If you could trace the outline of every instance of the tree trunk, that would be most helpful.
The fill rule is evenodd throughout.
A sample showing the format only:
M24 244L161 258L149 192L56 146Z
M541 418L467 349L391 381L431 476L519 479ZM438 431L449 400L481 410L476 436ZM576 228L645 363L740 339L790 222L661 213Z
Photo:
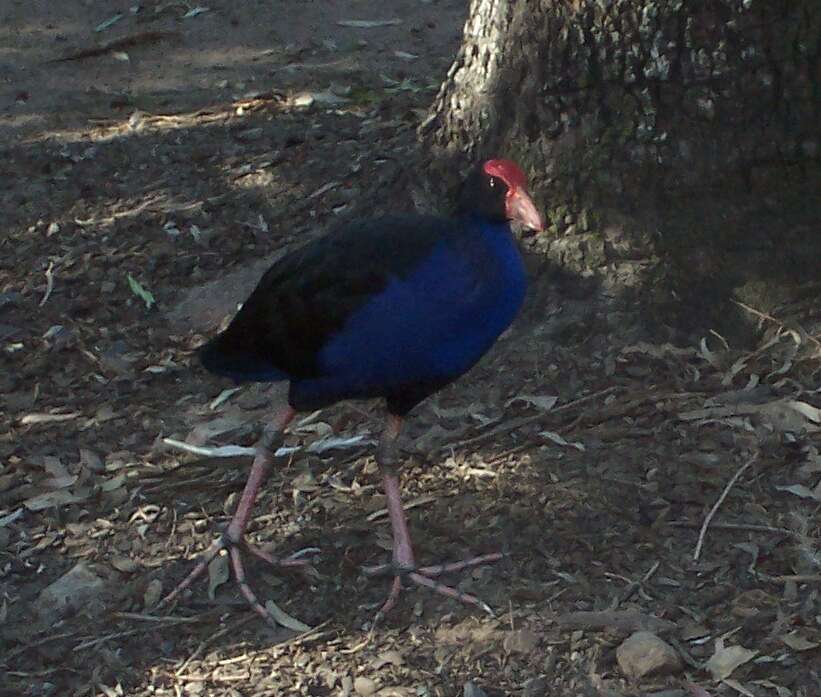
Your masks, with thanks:
M732 297L767 310L794 295L798 285L817 295L821 284L821 144L821 2L810 0L473 0L461 49L419 133L430 167L445 179L469 161L492 155L509 155L524 165L551 223L542 250L575 272L594 275L653 321L652 326L699 332L714 327L730 332L742 315Z

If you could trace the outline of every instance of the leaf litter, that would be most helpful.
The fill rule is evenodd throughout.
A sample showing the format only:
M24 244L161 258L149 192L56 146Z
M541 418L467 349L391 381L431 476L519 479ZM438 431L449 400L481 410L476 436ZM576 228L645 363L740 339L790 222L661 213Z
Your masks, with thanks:
M817 327L785 326L772 316L761 316L762 342L752 350L735 350L713 334L692 346L617 340L554 343L525 321L469 376L418 409L408 425L404 482L420 559L433 562L484 548L510 547L511 562L455 579L490 602L502 618L487 620L425 593L409 595L390 622L372 632L366 627L386 588L359 578L357 565L388 559L384 506L371 453L380 411L368 404L326 409L287 437L287 464L273 472L252 520L252 536L279 549L321 546L320 578L306 582L253 566L256 589L290 616L314 626L331 619L329 635L300 637L259 626L229 583L215 586L215 612L205 589L193 593L168 617L138 619L185 570L182 563L208 544L237 502L255 429L266 417L266 406L235 412L235 430L208 432L199 455L162 447L164 438L179 442L241 399L194 368L193 351L235 305L241 291L207 294L208 321L169 325L121 275L164 299L314 233L346 200L349 184L363 178L371 195L355 203L368 215L379 200L392 200L397 165L372 162L374 150L403 159L427 100L428 53L442 49L422 32L414 61L391 52L406 43L408 25L347 27L390 36L385 65L316 84L308 71L287 71L274 53L263 57L276 80L294 80L282 94L329 93L342 100L299 111L274 94L203 106L138 104L95 122L83 115L81 144L55 132L59 146L39 142L11 152L25 176L12 184L21 195L33 181L50 192L31 221L10 206L9 232L22 263L1 280L20 297L3 306L3 344L15 374L3 387L0 436L0 556L3 631L11 649L0 660L17 692L50 687L71 695L84 675L91 691L135 694L273 692L354 694L354 686L391 694L525 694L535 675L548 675L555 694L658 692L684 684L655 678L630 687L612 657L618 644L646 624L688 658L692 695L765 690L783 697L810 696L819 635L815 598L821 573L817 517L819 396ZM82 559L114 594L103 622L79 613L56 627L35 628L26 613L30 601ZM278 179L264 190L266 205L224 191L224 182L264 161ZM732 644L757 655L737 664L715 688L705 666L730 631ZM231 231L236 220L265 220L266 247L231 234L182 234L189 229ZM188 33L220 28L218 6L183 28L192 45L213 45ZM96 203L70 189L76 180L120 187ZM112 40L102 52L135 55L145 44L166 52L170 43L147 37L130 47ZM708 511L728 491L707 528L699 561L689 558ZM245 448L242 459L208 460L221 447ZM553 298L539 298L541 313L566 312ZM76 343L59 346L56 325L71 329ZM176 21L193 8L156 4ZM379 86L374 99L358 99L359 83ZM760 457L727 486L755 449ZM149 18L146 8L116 26ZM50 283L40 272L46 259L53 263ZM87 113L109 113L100 101ZM173 173L175 194L162 184ZM337 94L332 80L352 87ZM178 236L163 229L173 219ZM322 450L339 438L344 447Z

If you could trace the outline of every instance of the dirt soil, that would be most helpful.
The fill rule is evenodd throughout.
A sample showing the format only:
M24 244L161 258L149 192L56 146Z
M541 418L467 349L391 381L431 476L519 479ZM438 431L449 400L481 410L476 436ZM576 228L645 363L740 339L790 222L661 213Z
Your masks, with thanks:
M523 316L476 370L414 411L405 440L404 490L420 562L431 563L502 549L510 554L503 563L446 579L491 604L495 618L418 589L409 590L383 625L370 625L388 582L363 578L359 566L387 560L391 541L371 445L380 428L380 404L346 404L304 417L286 439L297 451L273 474L255 510L249 536L276 555L319 546L314 574L280 573L249 560L251 586L283 611L283 626L273 629L251 613L219 564L198 584L170 612L156 609L157 598L181 580L229 517L248 470L249 458L186 453L164 439L200 446L251 445L270 410L272 391L256 386L235 390L200 369L192 352L225 319L274 256L352 216L411 209L413 135L457 48L467 5L459 0L399 1L343 0L180 3L11 0L0 5L0 204L3 214L0 272L0 695L617 695L815 697L821 693L821 485L821 343L802 329L763 316L757 350L740 350L711 335L694 348L642 343L638 332L603 333L577 282L552 270L531 252L532 290ZM650 630L672 653L660 674L635 666L621 642L636 630ZM68 574L77 580L63 609L45 589ZM322 450L332 436L348 439L339 448ZM345 27L345 20L390 23Z

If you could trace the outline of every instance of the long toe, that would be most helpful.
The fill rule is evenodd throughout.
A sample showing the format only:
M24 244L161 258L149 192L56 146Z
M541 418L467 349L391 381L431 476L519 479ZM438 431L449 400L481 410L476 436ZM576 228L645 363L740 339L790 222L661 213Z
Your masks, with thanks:
M284 558L275 557L264 550L249 543L243 539L235 543L230 540L227 535L221 535L202 556L188 575L161 601L160 606L169 605L200 576L206 572L211 561L225 549L229 553L233 574L242 594L253 610L269 623L276 625L276 620L259 600L247 581L245 567L240 548L244 549L262 560L279 568L299 570L309 574L316 573L311 564L311 555L319 552L319 548L304 548Z
M270 553L264 549L246 541L242 541L242 545L244 549L258 558L271 565L276 567L285 569L292 568L299 570L307 570L311 568L312 564L312 557L320 553L320 549L316 547L307 547L299 550L286 557L278 557Z
M505 557L505 553L493 553L459 561L408 569L400 567L395 563L389 563L361 568L366 576L394 575L393 582L387 599L376 615L375 622L381 621L396 605L402 590L402 579L406 579L416 585L430 590L436 593L482 610L491 616L495 616L490 606L478 597L437 581L435 577L448 573L453 573L499 561Z
M212 544L201 557L187 576L167 595L159 602L159 608L170 604L201 575L206 571L210 563L223 549L227 549L230 543L224 535L223 535Z
M418 572L411 572L408 576L409 580L418 585L428 588L436 593L474 607L478 607L492 617L496 617L491 607L477 597L461 591L456 588L446 585Z

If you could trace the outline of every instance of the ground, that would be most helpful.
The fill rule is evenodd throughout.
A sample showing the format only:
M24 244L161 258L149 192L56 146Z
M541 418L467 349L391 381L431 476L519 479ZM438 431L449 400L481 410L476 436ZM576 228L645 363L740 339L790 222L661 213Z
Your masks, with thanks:
M206 446L252 443L273 399L265 387L232 388L199 368L192 351L225 319L273 256L353 215L412 208L409 171L415 130L455 52L467 6L458 0L267 2L189 4L65 1L60 3L11 1L0 7L2 90L0 94L0 195L4 226L0 251L0 695L611 695L818 695L821 672L819 387L820 345L805 329L762 316L757 347L728 347L714 334L692 348L640 342L631 332L605 334L586 304L583 289L530 252L531 292L523 317L474 371L414 411L405 439L404 489L420 560L432 562L500 549L510 554L503 563L449 579L490 603L496 618L414 589L384 624L370 625L388 582L363 578L358 567L387 559L390 537L370 442L381 428L379 404L343 404L308 417L293 428L287 444L302 447L271 478L256 508L250 536L280 554L319 546L315 575L279 573L250 562L252 586L291 618L274 630L249 611L232 583L200 583L169 612L156 609L156 598L180 580L231 513L248 468L248 458L192 454L168 445L165 438ZM622 641L639 628L661 636L683 664L667 674L631 675ZM57 614L43 590L70 571L81 574L78 607ZM331 436L363 440L322 451ZM399 21L351 28L344 20Z

